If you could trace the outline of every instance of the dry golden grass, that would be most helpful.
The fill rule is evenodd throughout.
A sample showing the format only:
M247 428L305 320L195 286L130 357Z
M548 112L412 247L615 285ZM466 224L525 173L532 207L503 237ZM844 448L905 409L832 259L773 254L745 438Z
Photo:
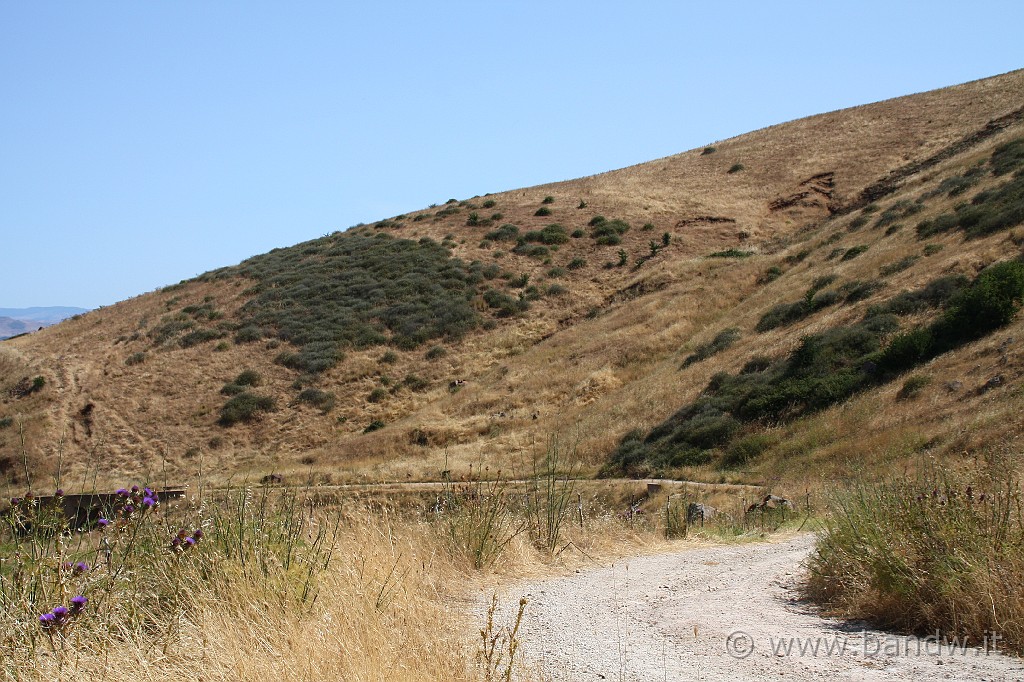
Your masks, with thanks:
M667 542L658 512L670 490L666 489L647 500L644 513L628 519L615 511L648 493L644 485L619 483L587 495L584 525L570 517L552 554L538 547L531 529L518 535L481 571L452 542L446 528L452 509L437 511L414 500L379 497L372 502L341 498L342 521L335 536L332 508L319 493L295 506L289 493L254 491L228 494L113 524L104 533L113 546L114 564L106 563L89 548L103 545L98 531L56 543L44 531L18 541L53 560L29 561L24 569L43 590L19 590L9 572L0 576L0 586L11 607L0 620L4 638L0 667L9 680L94 679L310 680L326 677L358 681L491 679L481 664L479 630L486 626L471 616L474 600L522 579L564 573L626 555L664 550L707 541L707 536ZM83 616L49 640L33 619L66 592L90 597ZM180 556L167 551L164 541L186 518L208 529L204 539ZM727 490L689 490L683 494L731 509L741 502ZM93 569L80 578L55 577L61 561L86 559ZM296 541L296 565L283 567L284 544L295 530L296 513L306 518ZM236 556L233 524L245 517L248 569ZM300 591L309 570L317 598L302 600ZM300 555L314 555L330 563L306 564ZM517 663L515 679L533 679ZM238 504L243 497L251 503L242 511ZM306 505L319 498L315 513ZM315 538L327 538L316 551ZM114 571L122 560L128 570Z

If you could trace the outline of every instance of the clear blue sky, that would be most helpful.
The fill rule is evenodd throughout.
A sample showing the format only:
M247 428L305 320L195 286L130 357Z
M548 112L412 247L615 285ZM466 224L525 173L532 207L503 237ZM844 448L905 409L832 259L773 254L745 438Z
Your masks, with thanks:
M994 75L1024 66L1020 29L1024 24L1024 2L639 2L411 2L137 2L4 0L0 13L0 307L43 305L103 306L274 248L447 200L582 176L650 160L793 118Z

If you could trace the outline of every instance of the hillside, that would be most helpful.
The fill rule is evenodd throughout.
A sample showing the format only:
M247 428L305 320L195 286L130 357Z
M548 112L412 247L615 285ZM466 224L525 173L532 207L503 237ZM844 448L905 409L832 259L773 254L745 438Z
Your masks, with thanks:
M431 479L483 466L514 473L553 433L572 446L588 473L662 474L742 482L769 482L795 491L826 477L904 469L921 459L972 456L985 446L1011 447L1020 437L1021 320L968 319L993 284L985 266L1020 256L1024 119L1024 70L989 79L785 123L641 165L576 180L456 200L284 248L0 344L0 470L11 481L53 473L61 461L65 478L102 485L140 476L179 482L201 471L218 481L253 479L270 472L322 482ZM893 340L916 332L922 339L911 359L894 359ZM783 392L749 408L754 375ZM950 324L977 330L952 337Z

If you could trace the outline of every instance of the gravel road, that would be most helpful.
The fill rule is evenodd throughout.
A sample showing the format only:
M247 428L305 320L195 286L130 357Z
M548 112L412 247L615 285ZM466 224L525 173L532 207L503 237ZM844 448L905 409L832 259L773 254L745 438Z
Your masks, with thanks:
M573 681L738 680L788 679L793 680L1024 680L1024 660L971 648L961 649L918 638L893 635L818 616L811 607L799 601L796 585L815 538L809 533L776 542L700 547L671 553L617 560L614 564L563 577L520 584L506 591L503 601L511 609L522 595L529 600L520 637L527 666L544 679ZM481 614L487 610L483 596L476 605Z

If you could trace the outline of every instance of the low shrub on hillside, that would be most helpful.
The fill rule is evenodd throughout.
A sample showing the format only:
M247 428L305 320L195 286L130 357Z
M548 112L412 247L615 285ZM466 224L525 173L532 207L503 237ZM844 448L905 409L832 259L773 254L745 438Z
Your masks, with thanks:
M241 329L248 327L265 330L296 347L296 351L280 356L279 363L305 373L320 373L342 359L345 347L362 348L390 342L400 348L413 348L434 338L457 338L479 325L480 320L471 303L478 282L482 280L482 264L470 266L451 256L448 248L426 237L417 241L394 238L387 234L338 233L294 247L277 249L217 273L218 277L242 276L256 281L252 298L241 308ZM188 324L186 320L171 320L178 325Z
M128 356L125 360L125 365L130 366L141 364L146 360L146 352L137 352Z
M298 401L312 406L320 410L322 414L326 414L332 410L336 403L336 398L333 393L313 387L309 387L301 391L298 396Z
M701 395L644 436L627 433L603 470L604 474L646 475L710 460L716 452L728 451L736 434L747 425L783 423L844 401L860 391L876 386L938 355L982 337L1011 321L1024 302L1024 262L1008 261L985 268L971 284L956 288L944 277L924 288L933 301L945 301L944 310L934 322L891 336L899 327L898 317L885 309L891 301L870 312L861 322L805 336L798 347L783 358L753 360L737 375L721 372L713 376Z
M910 255L892 263L885 265L880 268L880 276L887 277L912 267L920 258L920 256L914 255Z
M729 249L710 253L707 257L712 258L746 258L754 255L754 251L749 251L733 248Z
M916 227L919 237L924 238L957 229L963 231L968 238L977 238L1014 227L1024 223L1024 160L1020 154L1024 146L1024 137L996 148L991 157L989 163L993 175L998 177L1013 172L1013 177L1007 182L994 188L977 193L969 203L959 204L952 213L944 213L933 219L923 221Z
M727 349L741 337L740 329L733 327L719 332L710 342L699 345L694 352L685 359L682 366L684 368L722 352Z
M221 408L219 422L223 426L231 426L240 422L252 422L259 418L263 413L270 412L276 409L276 402L273 397L258 395L247 391L243 391L229 399L225 405Z
M589 222L592 225L591 236L598 245L608 246L613 245L617 245L621 243L621 236L627 232L630 228L628 223L620 219L607 220L600 216L597 216Z
M523 235L522 239L527 242L538 242L547 245L555 245L565 243L569 240L569 236L564 227L559 224L555 223L545 227L541 230L528 232Z
M519 238L519 227L513 224L504 224L495 230L485 234L485 238L492 241L517 241Z

